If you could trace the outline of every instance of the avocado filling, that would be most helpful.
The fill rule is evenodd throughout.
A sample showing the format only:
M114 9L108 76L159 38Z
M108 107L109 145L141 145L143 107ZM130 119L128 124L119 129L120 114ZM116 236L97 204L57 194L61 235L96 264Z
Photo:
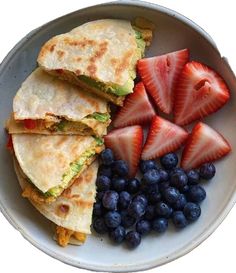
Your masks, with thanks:
M78 160L75 161L70 164L70 167L67 172L63 174L61 184L48 190L46 193L43 194L46 196L52 196L56 197L60 195L61 193L74 178L80 173L82 169L87 163L89 159L97 153L97 147L103 145L103 140L100 138L95 138L95 143L94 147L91 148L83 153Z
M134 83L133 80L134 80L136 76L135 67L137 60L138 60L144 56L144 53L146 44L144 40L143 41L142 33L134 28L135 32L135 37L137 45L137 51L135 55L133 61L133 65L134 63L132 70L129 71L130 77L126 83L122 86L114 84L106 84L104 83L83 75L78 76L78 79L84 82L88 85L92 87L103 91L103 92L115 94L117 96L124 96L128 94L133 92Z

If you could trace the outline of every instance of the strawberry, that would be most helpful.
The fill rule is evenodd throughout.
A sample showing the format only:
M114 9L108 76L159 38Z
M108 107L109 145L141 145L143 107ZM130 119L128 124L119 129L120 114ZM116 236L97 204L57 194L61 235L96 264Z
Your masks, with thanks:
M225 140L223 136L213 129L207 125L199 121L194 127L188 139L185 147L183 151L181 162L181 166L185 169L190 169L198 167L203 164L209 162L216 160L228 154L231 150L229 143Z
M178 85L175 91L174 114L174 120L176 124L181 125L185 125L190 123L195 120L199 119L212 113L215 112L223 106L228 100L230 96L229 91L225 83L221 77L217 73L207 66L198 62L193 61L186 64L180 76Z
M155 115L155 111L152 106L147 95L145 88L142 82L139 82L134 88L134 92L127 96L125 100L124 105L119 111L116 116L113 123L114 127L123 127L131 125L141 124L145 122L150 121Z
M189 60L189 53L188 49L184 49L178 51L155 57L142 59L138 61L138 71L147 90L153 98L158 107L164 112L168 114L172 112L174 97L174 90L176 86L178 78L184 66Z
M182 128L158 116L155 116L152 121L146 142L143 149L141 158L144 160L151 159L162 156L167 153L172 152L178 149L184 142L188 138L188 133Z
M10 135L8 135L8 139L7 142L6 147L9 151L13 151L13 145L12 136Z
M126 161L129 167L129 175L130 177L134 177L137 171L138 166L142 149L143 135L143 131L141 126L137 125L135 126L131 126L123 128L112 130L109 134L104 137L106 147L112 149L115 155L116 159L121 159Z

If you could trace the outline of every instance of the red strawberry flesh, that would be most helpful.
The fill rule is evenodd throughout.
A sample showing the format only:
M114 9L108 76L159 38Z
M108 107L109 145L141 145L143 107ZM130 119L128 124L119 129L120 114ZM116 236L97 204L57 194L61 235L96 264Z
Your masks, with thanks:
M134 88L134 93L128 95L125 100L124 105L119 111L115 117L113 124L114 127L123 127L133 125L142 124L151 120L155 115L155 111L149 99L144 86L142 82L139 82Z
M142 156L141 156L143 160L152 159L162 156L167 153L172 152L176 150L184 143L188 136L188 133L182 128L158 116L155 116L152 121L145 145L142 152Z
M196 168L205 163L213 161L218 159L224 156L230 152L231 148L229 144L222 135L207 125L199 121L194 127L191 134L188 139L185 147L183 151L181 162L181 166L185 169L191 169Z
M116 158L117 159L121 159L126 161L129 167L129 175L130 177L134 177L137 171L140 158L142 149L143 137L143 131L141 126L137 125L135 126L131 126L123 128L112 130L109 134L104 137L106 147L112 149Z
M189 60L189 53L188 49L185 49L173 52L163 55L139 60L137 65L139 73L149 94L153 97L154 100L157 105L163 112L168 114L172 112L173 107L174 95L174 90L176 86L179 76L184 66Z
M225 83L221 77L217 73L207 66L202 64L198 62L193 61L186 64L180 76L179 81L177 87L175 91L174 114L174 120L176 124L181 125L187 125L195 120L200 119L216 111L222 107L228 100L230 96L229 91Z

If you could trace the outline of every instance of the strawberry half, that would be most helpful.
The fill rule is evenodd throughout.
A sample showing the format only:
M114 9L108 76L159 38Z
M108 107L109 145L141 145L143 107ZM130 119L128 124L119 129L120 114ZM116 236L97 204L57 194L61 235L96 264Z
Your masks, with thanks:
M188 139L185 147L183 151L181 162L181 166L185 169L190 169L198 167L203 164L209 162L216 160L228 154L231 150L229 143L225 140L223 136L213 129L207 125L199 121L194 127Z
M176 150L184 143L188 136L188 133L182 128L158 116L155 116L152 121L150 129L147 138L146 142L143 149L141 158L144 160L151 159L162 156L167 153L172 152Z
M114 127L123 127L131 125L141 124L145 122L150 121L155 115L155 111L152 106L151 102L150 102L144 86L142 82L139 82L134 88L134 92L127 96L125 100L124 105L119 111L115 117L113 124Z
M178 85L175 92L174 111L174 120L176 124L181 125L185 125L190 123L195 120L199 119L212 113L215 112L223 106L228 100L230 96L229 91L224 81L217 73L207 66L202 64L198 62L193 61L186 64L180 76Z
M116 158L117 159L121 159L126 161L129 167L129 175L130 177L134 177L137 171L138 166L142 149L143 137L143 131L141 126L137 125L135 126L131 126L123 128L112 130L109 134L104 137L106 147L112 149Z
M176 86L178 78L184 66L189 60L189 52L187 48L182 50L178 51L155 57L142 59L138 61L138 66L137 64L138 71L146 88L148 92L153 98L158 107L164 112L168 114L172 112L174 97L174 90Z

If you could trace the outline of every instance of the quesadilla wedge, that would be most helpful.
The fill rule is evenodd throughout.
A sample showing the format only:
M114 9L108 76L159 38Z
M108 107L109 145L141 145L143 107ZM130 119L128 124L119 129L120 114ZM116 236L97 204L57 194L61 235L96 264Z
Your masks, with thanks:
M56 78L43 71L41 68L37 68L23 83L14 98L13 103L13 114L6 124L9 134L22 133L55 134L68 134L91 135L95 135L100 136L106 133L106 129L110 122L109 108L106 101L91 94L74 85L72 85Z
M104 146L102 140L91 136L80 136L76 135L68 136L53 135L53 136L30 134L13 134L12 139L14 154L21 169L28 181L28 185L23 192L23 196L28 198L37 203L50 203L56 200L66 188L68 188L95 159L97 154L103 150Z
M43 45L38 57L38 64L45 70L50 73L75 84L112 102L117 105L122 106L126 95L133 92L134 82L136 75L136 62L144 56L145 47L151 43L152 37L152 29L143 29L132 25L128 20L104 19L86 23L74 29L67 33L55 36Z
M54 237L60 246L66 246L68 243L73 244L80 245L85 242L87 235L91 233L90 228L92 217L93 205L95 201L96 189L95 183L97 175L98 166L98 162L94 161L74 182L70 187L66 189L56 201L50 204L42 203L40 204L29 198L29 200L40 213L57 225L55 229L55 235ZM30 184L27 178L21 168L16 159L14 159L14 165L17 177L23 192Z

